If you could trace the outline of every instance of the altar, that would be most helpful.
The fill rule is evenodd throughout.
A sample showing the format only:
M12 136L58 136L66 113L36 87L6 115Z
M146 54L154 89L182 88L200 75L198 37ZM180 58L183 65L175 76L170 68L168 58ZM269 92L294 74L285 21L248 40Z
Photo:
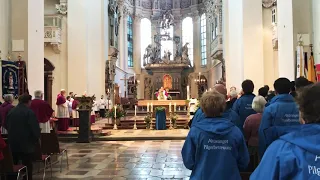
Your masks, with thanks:
M153 116L154 118L155 112L155 108L158 107L165 107L166 109L166 114L168 118L169 116L168 117L170 109L169 107L171 103L171 112L175 112L179 110L177 109L187 109L188 107L188 102L187 104L186 100L139 100L138 103L138 107L142 107L143 109L147 107L149 105L150 112L152 107Z

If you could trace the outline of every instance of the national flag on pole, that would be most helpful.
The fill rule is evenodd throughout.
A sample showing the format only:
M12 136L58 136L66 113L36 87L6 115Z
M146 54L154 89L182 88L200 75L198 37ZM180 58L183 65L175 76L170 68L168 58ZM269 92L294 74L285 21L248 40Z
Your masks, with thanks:
M311 55L308 61L308 68L307 79L312 82L316 82L316 76L314 64L314 60L313 53L311 53Z

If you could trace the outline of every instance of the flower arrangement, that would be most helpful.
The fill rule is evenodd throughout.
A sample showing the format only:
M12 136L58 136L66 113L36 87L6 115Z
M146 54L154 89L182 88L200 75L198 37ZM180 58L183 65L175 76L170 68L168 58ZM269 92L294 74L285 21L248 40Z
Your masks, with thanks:
M171 117L170 115L171 122L173 125L175 129L177 126L176 122L178 118L178 117L176 113L172 113Z
M150 114L148 112L147 116L144 117L144 121L146 124L146 129L150 129L150 125L152 118Z
M91 110L94 103L95 97L95 95L91 96L87 96L86 94L81 95L83 96L74 97L74 99L78 102L77 107L80 110Z
M114 119L116 118L118 119L122 117L125 117L126 115L126 111L122 108L124 107L120 106L117 105L115 106L106 113L106 117Z
M156 112L161 111L165 111L166 108L161 106L157 107L155 109Z

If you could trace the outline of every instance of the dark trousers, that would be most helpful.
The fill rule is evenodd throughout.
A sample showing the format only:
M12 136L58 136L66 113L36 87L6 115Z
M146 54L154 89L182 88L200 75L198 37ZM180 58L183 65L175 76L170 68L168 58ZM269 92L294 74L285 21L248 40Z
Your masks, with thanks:
M106 110L104 109L100 109L99 113L101 118L105 118L105 114Z
M17 165L21 162L22 164L23 165L27 167L28 171L28 179L31 180L32 180L33 166L32 164L33 160L33 153L13 153L15 152L12 153L14 164Z

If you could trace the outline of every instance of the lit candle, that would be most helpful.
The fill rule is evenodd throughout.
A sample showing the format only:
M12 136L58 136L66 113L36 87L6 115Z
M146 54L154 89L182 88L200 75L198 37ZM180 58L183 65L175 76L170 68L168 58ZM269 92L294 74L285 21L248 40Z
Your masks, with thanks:
M136 115L137 106L135 104L135 117Z
M190 99L190 97L189 99L190 95L189 89L190 91L189 87L190 88L188 84L187 89L187 100Z
M151 112L153 112L153 103L151 103Z
M176 103L174 103L174 112L176 112Z
M117 106L115 106L115 110L114 115L116 120L117 115L116 117L116 112Z
M169 106L169 112L171 112L171 105L172 105L170 101Z
M147 103L147 112L149 112L149 103Z
M134 85L135 83L136 74L134 72Z

